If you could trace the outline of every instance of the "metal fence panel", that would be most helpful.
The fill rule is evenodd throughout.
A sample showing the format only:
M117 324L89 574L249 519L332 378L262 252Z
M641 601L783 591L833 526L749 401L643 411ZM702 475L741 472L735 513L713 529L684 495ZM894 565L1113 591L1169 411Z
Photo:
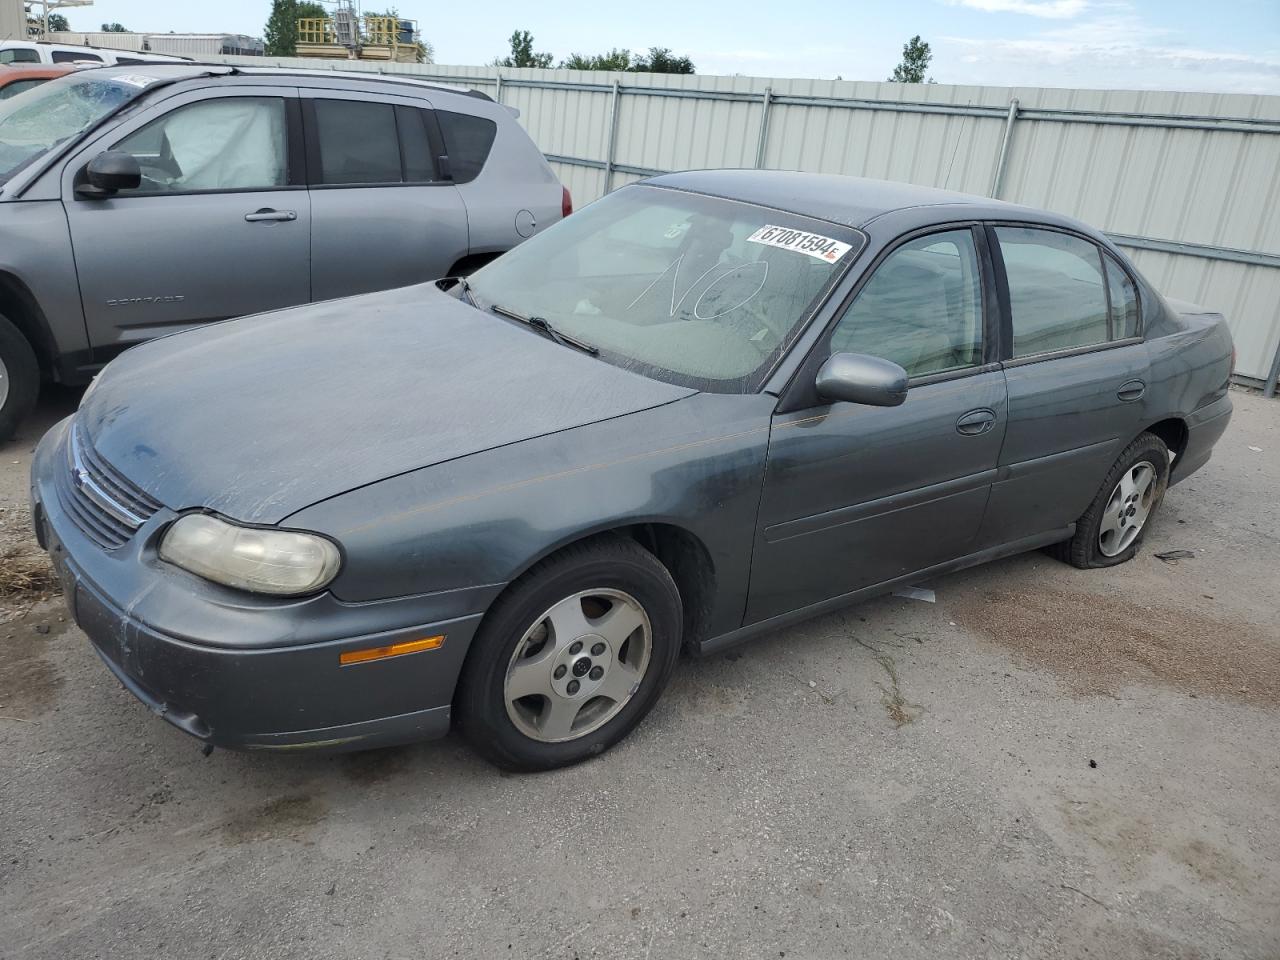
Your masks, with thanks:
M627 74L466 66L375 64L342 61L331 67L405 74L477 88L520 111L522 121L580 207L610 190L659 171L710 167L766 167L878 177L990 196L1073 215L1110 233L1163 293L1221 310L1228 318L1238 343L1238 374L1265 379L1280 341L1280 96L898 84L805 79ZM248 65L318 66L314 61L225 58Z

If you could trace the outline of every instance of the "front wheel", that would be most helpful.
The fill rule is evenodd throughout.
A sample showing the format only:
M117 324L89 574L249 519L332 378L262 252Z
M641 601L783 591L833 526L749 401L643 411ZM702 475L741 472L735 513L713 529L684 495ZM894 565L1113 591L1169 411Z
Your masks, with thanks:
M612 746L638 725L659 697L674 666L680 646L682 613L679 592L665 566L634 541L609 537L573 546L532 568L501 597L487 615L469 652L456 699L459 726L475 749L497 765L512 770L543 770L579 762Z
M0 442L6 441L13 435L21 421L34 407L39 389L40 377L39 368L35 354L22 332L6 318L0 314Z
M1082 569L1106 567L1125 562L1135 555L1167 489L1170 460L1169 451L1163 440L1151 433L1143 433L1124 450L1107 476L1087 511L1078 521L1074 538L1051 548L1050 552L1063 561Z

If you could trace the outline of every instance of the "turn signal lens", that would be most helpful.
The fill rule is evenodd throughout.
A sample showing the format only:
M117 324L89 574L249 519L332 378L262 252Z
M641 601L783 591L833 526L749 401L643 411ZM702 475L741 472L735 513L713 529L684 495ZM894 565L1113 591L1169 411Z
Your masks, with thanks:
M445 640L443 635L430 637L383 646L354 650L340 653L339 657L340 665L346 665L384 659L419 652L436 649L442 646Z

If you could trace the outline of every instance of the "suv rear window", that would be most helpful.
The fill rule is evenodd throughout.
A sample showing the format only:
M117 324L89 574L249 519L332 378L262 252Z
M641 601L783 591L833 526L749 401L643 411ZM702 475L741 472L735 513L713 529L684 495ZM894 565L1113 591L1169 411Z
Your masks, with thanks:
M0 64L17 63L41 63L38 51L28 48L8 48L0 51Z
M52 53L52 62L59 63L95 62L99 64L103 62L101 57L87 52L55 50Z
M465 183L474 180L484 167L496 136L496 123L484 118L438 110L436 114L444 138L453 180L457 183Z

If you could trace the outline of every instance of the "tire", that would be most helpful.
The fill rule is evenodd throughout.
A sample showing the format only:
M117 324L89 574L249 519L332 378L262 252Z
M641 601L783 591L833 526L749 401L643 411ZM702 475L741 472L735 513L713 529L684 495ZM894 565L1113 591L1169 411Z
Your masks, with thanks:
M1125 449L1107 475L1089 508L1077 522L1073 538L1047 549L1051 555L1080 569L1092 569L1114 566L1129 560L1137 553L1166 492L1170 465L1169 451L1163 440L1153 434L1144 432Z
M40 372L36 356L25 336L4 316L0 314L0 443L9 440L14 434L18 426L34 407L39 392Z
M680 594L668 570L640 544L609 535L574 545L534 566L505 592L487 613L467 655L455 700L455 714L460 730L478 752L495 765L512 771L539 771L573 764L604 752L636 727L657 701L675 665L681 643L682 608Z

